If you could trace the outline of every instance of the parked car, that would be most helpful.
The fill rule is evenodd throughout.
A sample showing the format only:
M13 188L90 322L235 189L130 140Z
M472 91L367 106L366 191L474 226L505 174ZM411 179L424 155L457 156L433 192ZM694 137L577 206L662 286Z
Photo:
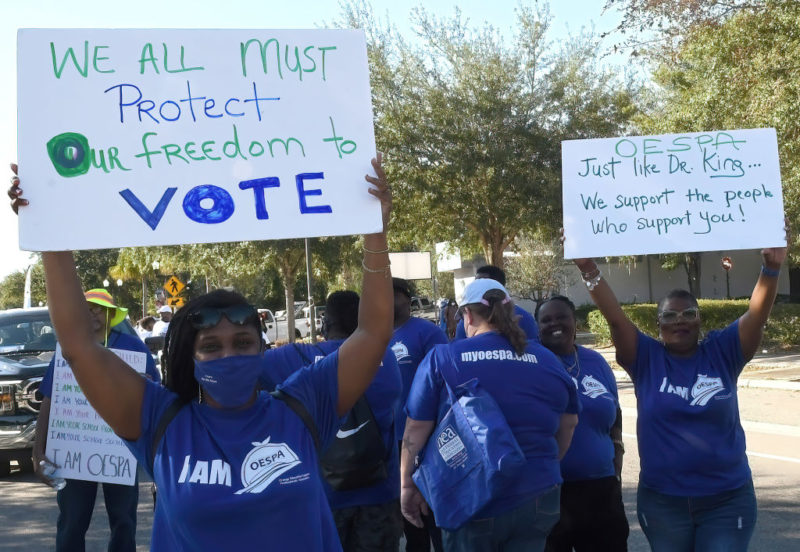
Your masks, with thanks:
M42 400L39 385L55 352L56 338L47 307L0 311L0 477L9 474L11 460L15 460L23 471L33 471L31 455L35 432L36 421ZM127 318L115 329L131 335L137 335Z
M427 319L433 321L435 324L438 320L438 307L426 297L417 297L415 296L411 298L411 316Z
M33 471L31 456L36 421L42 398L38 388L55 351L56 339L47 308L15 309L0 312L0 477L10 472L10 461L15 460L24 471Z

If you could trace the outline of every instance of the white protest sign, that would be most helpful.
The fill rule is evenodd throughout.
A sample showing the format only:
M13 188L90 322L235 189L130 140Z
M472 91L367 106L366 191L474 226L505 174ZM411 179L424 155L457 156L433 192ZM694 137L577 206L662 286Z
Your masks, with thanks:
M56 346L54 372L46 450L47 457L60 468L55 471L54 477L130 485L134 484L137 462L127 448L87 401L75 379L71 369L63 357L60 346ZM114 349L110 349L139 373L145 374L147 355L142 352Z
M64 250L375 233L382 228L379 201L369 194L364 174L371 174L375 148L365 35L361 30L197 30L21 29L18 34L18 143L20 179L30 205L20 212L20 248L28 250Z
M785 246L783 201L775 129L752 129L652 136L567 141L562 142L563 222L565 238L565 258L576 258L644 254L744 249Z

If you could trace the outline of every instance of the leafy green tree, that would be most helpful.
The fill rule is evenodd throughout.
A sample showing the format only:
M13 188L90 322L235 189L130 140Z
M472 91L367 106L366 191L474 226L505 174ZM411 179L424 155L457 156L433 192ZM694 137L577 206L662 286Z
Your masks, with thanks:
M770 0L606 0L604 10L617 10L621 12L621 21L614 30L621 37L621 41L615 45L614 50L624 49L630 51L634 56L643 55L660 60L670 60L673 54L679 50L690 31L700 28L714 28L723 24L732 16L741 11L759 13L767 9Z
M583 34L554 52L546 39L550 16L546 10L519 9L515 36L507 42L492 26L472 27L457 10L452 18L438 19L419 7L413 11L418 46L406 41L390 26L377 24L368 3L346 3L344 19L338 24L365 28L367 33L378 148L387 152L386 165L397 198L391 237L392 250L424 250L432 243L447 240L464 252L481 252L488 262L503 266L503 253L522 231L544 231L554 235L560 224L560 140L618 134L633 110L628 88L609 72L600 71L594 61L599 56L594 39Z
M0 283L0 310L23 307L24 301L24 291L26 275L27 271L19 271L7 275ZM31 277L31 306L37 306L46 303L46 294L43 269L40 261L33 265Z
M564 286L565 281L573 272L564 262L561 245L558 240L543 238L539 236L526 234L518 238L516 244L516 256L511 257L506 264L508 288L511 293L522 298L538 302Z
M659 88L656 92L662 98L637 122L646 133L705 131L715 129L773 127L777 130L786 215L789 221L797 221L800 216L800 118L796 117L800 109L800 69L794 61L800 54L800 3L788 0L771 0L767 2L754 2L752 8L741 2L735 2L737 9L730 12L729 16L713 25L701 22L685 30L683 41L673 60L661 62L653 76ZM800 258L796 237L790 247L790 275L792 296L800 297L800 272L797 267Z

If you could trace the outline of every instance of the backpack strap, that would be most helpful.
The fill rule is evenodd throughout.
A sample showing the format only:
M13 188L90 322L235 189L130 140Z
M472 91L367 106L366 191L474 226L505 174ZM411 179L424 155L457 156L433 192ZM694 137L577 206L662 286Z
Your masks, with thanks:
M176 398L163 413L160 417L152 438L150 454L148 459L150 471L152 474L154 467L154 463L156 451L165 432L167 427L177 414L187 403L180 398Z
M307 356L304 351L302 347L301 347L296 343L291 343L298 355L299 355L306 366L314 363L314 361ZM323 356L328 355L316 344L312 346Z
M276 390L269 393L275 398L284 402L303 422L312 436L315 448L319 454L320 450L320 441L318 431L315 423L310 414L303 404L297 398L285 393L281 390Z

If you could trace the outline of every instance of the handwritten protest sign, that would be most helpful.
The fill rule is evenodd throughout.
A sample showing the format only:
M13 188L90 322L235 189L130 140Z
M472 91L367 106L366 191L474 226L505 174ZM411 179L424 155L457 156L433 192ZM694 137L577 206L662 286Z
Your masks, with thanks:
M55 354L54 375L47 440L46 456L61 468L55 471L54 477L133 485L138 463L122 442L89 404L76 381L71 369L63 357L58 345ZM110 349L138 372L144 374L146 366L146 353L125 350Z
M161 30L23 29L18 32L18 139L20 178L30 205L20 212L20 247L29 250L60 250L356 234L381 230L380 203L368 193L364 175L373 172L370 161L375 151L365 36L359 30Z
M783 202L775 129L742 130L570 141L562 142L563 208L566 258L574 258L641 254L745 249L781 246L785 245Z

